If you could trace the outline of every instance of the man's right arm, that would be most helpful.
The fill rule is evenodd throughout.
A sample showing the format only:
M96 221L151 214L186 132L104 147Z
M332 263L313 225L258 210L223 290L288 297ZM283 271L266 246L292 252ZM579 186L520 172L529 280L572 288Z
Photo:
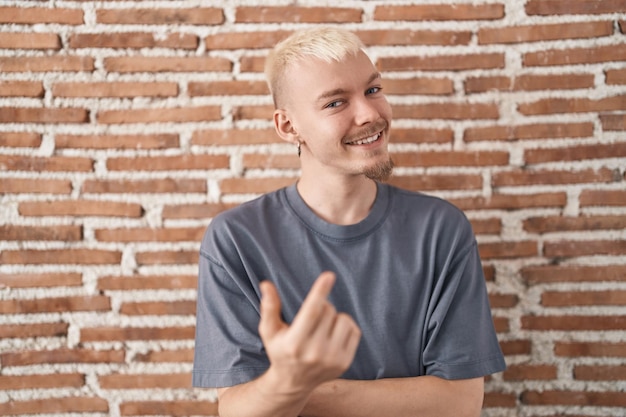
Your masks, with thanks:
M244 415L248 417L296 417L304 407L313 391L322 383L338 378L352 363L361 335L360 330L352 318L345 314L337 312L327 298L335 282L334 274L327 272L320 275L309 292L293 322L289 325L282 320L280 299L274 286L268 282L261 283L262 296L260 314L259 332L271 365L265 374L252 381L232 387L218 390L220 417L232 417Z

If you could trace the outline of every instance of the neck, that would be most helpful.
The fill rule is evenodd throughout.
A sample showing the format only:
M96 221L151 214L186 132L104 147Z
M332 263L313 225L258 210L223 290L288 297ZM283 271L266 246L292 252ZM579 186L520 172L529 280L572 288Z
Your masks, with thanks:
M322 178L313 178L303 175L297 185L298 192L306 203L319 217L328 222L339 225L349 225L358 223L367 217L376 198L377 188L374 181L362 175L344 177Z

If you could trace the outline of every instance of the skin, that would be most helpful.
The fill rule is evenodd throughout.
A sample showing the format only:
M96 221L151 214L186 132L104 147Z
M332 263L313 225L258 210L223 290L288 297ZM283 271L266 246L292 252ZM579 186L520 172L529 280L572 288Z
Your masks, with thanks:
M334 274L326 272L316 280L292 324L283 323L280 314L280 299L274 285L263 281L259 332L270 361L270 367L261 377L247 383L218 390L220 415L224 417L237 416L260 417L305 417L428 416L479 416L483 397L483 378L449 381L431 376L383 379L372 381L353 381L338 379L351 364L361 335L360 329L351 317L338 312L327 299L335 280ZM392 115L390 106L382 92L380 75L366 55L361 52L355 56L348 56L341 61L329 63L312 58L286 69L284 91L292 93L280 100L284 105L274 113L275 128L282 140L301 145L301 177L296 187L304 200L321 218L331 223L345 225L357 223L366 217L376 197L376 185L372 173L389 166L388 141ZM377 140L366 144L355 143L373 136Z

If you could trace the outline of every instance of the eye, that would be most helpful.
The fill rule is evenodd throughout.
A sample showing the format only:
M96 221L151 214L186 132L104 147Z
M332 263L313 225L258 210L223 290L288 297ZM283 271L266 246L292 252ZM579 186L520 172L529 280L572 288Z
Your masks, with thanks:
M324 106L324 108L335 108L340 106L340 105L344 102L340 100L336 100L334 101L333 101Z
M376 86L372 87L371 87L366 90L366 95L374 94L380 92L382 89L382 87Z

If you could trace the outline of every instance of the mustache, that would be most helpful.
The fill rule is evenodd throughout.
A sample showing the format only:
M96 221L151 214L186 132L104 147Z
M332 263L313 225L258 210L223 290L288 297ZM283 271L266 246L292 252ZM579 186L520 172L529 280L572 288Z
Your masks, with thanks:
M356 140L363 139L374 135L388 128L389 124L385 119L379 119L361 130L344 138L343 142L345 143L352 142Z

